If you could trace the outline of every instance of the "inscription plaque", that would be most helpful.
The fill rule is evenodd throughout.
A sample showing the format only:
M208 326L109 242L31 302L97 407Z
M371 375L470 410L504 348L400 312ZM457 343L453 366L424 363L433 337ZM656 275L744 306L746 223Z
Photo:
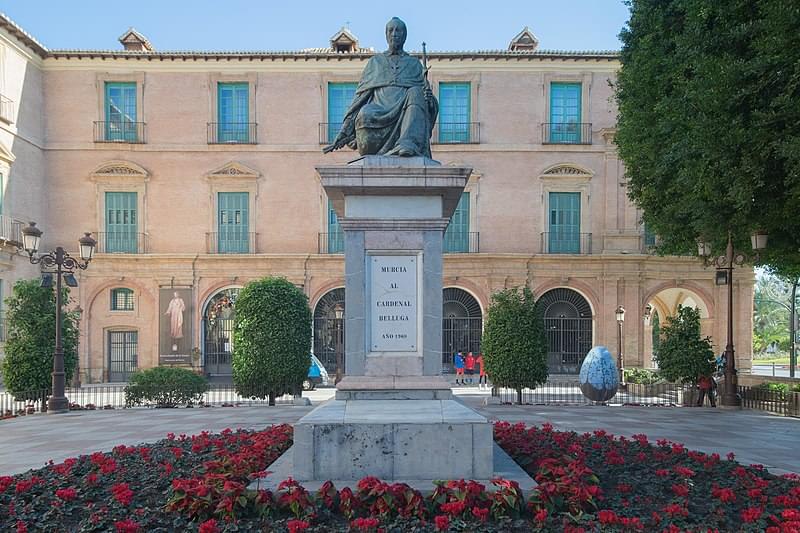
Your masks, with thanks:
M413 352L417 350L417 255L369 255L371 285L370 289L371 352Z

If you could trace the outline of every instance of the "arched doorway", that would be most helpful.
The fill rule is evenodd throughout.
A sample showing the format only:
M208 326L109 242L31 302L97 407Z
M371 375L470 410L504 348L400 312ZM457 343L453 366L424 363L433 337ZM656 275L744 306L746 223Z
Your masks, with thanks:
M227 377L232 375L233 332L235 313L235 302L241 288L226 288L215 293L208 301L203 312L203 352L204 370L206 374L212 377Z
M453 372L453 359L454 353L460 350L465 354L470 351L476 354L480 352L481 348L482 322L482 312L478 302L470 293L458 288L445 288L443 292L442 333L442 364L445 372Z
M314 355L320 360L327 371L331 374L336 373L338 360L342 362L342 367L346 366L344 362L345 326L344 322L345 288L337 288L326 293L317 303L314 310L314 343ZM346 368L342 368L343 373Z
M585 356L590 350L592 346L592 312L589 304L584 297L574 290L563 288L557 288L544 293L538 301L543 310L545 326L549 344L548 359L548 368L550 374L577 374Z

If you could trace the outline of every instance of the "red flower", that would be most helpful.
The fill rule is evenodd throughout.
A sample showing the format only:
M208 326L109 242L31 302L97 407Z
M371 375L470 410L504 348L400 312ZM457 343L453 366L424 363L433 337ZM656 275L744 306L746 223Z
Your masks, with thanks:
M114 499L122 505L127 507L131 502L133 498L134 494L130 489L127 483L120 483L113 485L111 489Z
M712 491L712 496L718 499L723 502L733 502L736 498L735 494L732 489L726 488L721 489L714 488Z
M755 521L759 519L762 513L762 509L755 507L751 507L742 511L741 516L742 520L746 523L750 523Z
M58 499L65 501L71 501L77 498L77 491L73 488L65 488L63 489L58 489L55 494Z
M445 531L449 529L449 519L447 515L437 515L434 519L435 526L437 531Z
M117 533L137 533L140 531L140 527L138 523L129 519L124 520L115 522L114 526Z
M219 533L220 531L217 525L217 521L212 518L200 524L198 531L198 533Z
M440 506L441 511L455 517L460 515L464 512L465 508L465 503L462 501L457 501L453 502L445 503Z
M672 491L676 496L680 497L684 497L688 496L689 492L689 487L685 485L679 484L673 484L672 487Z
M733 452L729 452L726 456L726 457L729 461L733 461L735 459L735 455Z
M488 518L489 513L489 509L485 508L473 507L471 511L472 515L474 516L482 522L486 522Z
M301 520L294 519L287 522L286 525L290 533L298 533L303 531L309 528L310 526L309 522Z
M93 472L91 473L90 473L86 476L86 480L87 484L92 485L96 484L97 480L97 474Z
M16 533L28 533L28 529L25 523L19 520L16 523Z
M540 509L534 516L534 520L537 522L542 523L546 521L548 514L548 513L547 509Z
M663 508L664 512L671 516L688 516L688 510L682 506L677 504L670 504Z
M665 477L669 476L670 473L669 470L663 469L658 469L655 471L655 475L661 477Z
M695 473L694 471L685 467L679 466L674 466L673 471L677 474L686 477L692 477L696 474Z
M601 524L607 525L611 525L617 523L618 517L614 511L608 510L600 510L598 513L598 519Z
M380 523L377 518L357 518L351 522L351 528L356 529L362 531L369 531L370 529L377 528Z
M784 520L791 521L800 521L800 511L793 509L784 509L781 515Z

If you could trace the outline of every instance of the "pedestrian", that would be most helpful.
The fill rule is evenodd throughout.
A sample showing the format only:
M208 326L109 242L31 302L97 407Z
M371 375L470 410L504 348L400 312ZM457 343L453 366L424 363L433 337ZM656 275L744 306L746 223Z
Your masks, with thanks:
M456 379L455 384L459 386L459 379L461 380L461 384L464 385L464 368L465 364L463 356L460 350L454 355L454 366L456 374Z
M476 362L478 366L479 374L479 388L488 388L488 377L485 371L484 362L484 358L482 354L483 353L479 353L477 359L476 357Z
M701 407L703 406L705 397L708 396L711 407L716 407L715 397L712 390L713 386L711 377L707 375L700 375L697 383L699 391L699 397L696 406Z
M465 362L465 366L467 378L470 384L473 384L473 378L475 367L475 358L471 350L467 355Z

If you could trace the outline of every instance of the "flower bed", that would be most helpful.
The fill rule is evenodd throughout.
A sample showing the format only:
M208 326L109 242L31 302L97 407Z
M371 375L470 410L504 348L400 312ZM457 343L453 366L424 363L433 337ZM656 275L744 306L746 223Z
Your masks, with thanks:
M109 453L94 453L16 476L0 476L0 531L114 531L128 533L158 531L198 531L205 533L233 531L319 532L323 531L392 532L417 531L572 531L747 531L800 532L800 483L797 476L777 477L756 466L743 466L733 460L686 450L682 445L661 441L651 445L642 434L631 439L616 438L602 431L582 435L502 422L495 425L495 440L538 480L539 486L526 503L514 482L494 480L492 490L472 481L439 482L427 497L403 484L388 484L372 477L361 480L355 489L338 490L329 482L313 495L292 479L282 482L276 492L246 490L249 481L269 475L264 469L291 445L292 427L283 425L256 432L241 431L168 438L148 446L119 446Z

